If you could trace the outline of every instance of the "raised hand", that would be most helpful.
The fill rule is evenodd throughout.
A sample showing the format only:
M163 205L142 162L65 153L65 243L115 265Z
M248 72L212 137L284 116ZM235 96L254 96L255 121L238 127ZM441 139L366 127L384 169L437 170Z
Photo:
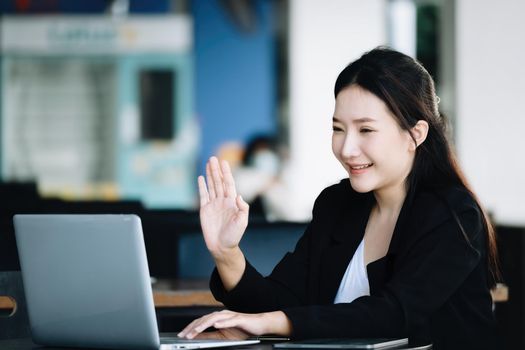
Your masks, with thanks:
M205 241L208 249L216 260L221 258L237 248L248 223L249 205L236 192L235 184L229 164L225 160L220 163L216 157L211 157L206 165L206 182L203 176L198 176L198 183L200 199L200 221Z

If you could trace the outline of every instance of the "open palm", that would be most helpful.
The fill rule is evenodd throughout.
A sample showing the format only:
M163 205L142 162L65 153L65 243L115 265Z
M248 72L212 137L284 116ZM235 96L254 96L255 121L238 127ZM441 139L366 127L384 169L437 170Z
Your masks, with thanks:
M200 219L205 241L208 249L213 253L217 252L219 253L237 247L247 226L249 207L236 192L234 180L229 165L225 160L220 163L216 157L211 157L206 166L206 182L203 176L199 176L198 180L200 201Z

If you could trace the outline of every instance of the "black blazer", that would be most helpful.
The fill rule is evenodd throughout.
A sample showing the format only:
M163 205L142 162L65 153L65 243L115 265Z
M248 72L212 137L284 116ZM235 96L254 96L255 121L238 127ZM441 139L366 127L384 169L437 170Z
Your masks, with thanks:
M233 290L226 293L216 269L211 276L210 287L215 297L230 309L242 312L260 312L282 310L292 322L293 338L354 337L388 337L409 336L411 344L433 343L435 349L486 348L501 348L501 343L496 339L488 272L486 235L480 210L468 192L457 188L421 191L408 195L401 210L386 256L367 265L367 270L371 295L361 297L350 303L332 304L349 262L363 237L370 211L375 202L374 194L354 192L347 179L324 190L316 200L313 211L313 219L298 242L293 253L287 253L268 277L261 276L248 262L241 280Z

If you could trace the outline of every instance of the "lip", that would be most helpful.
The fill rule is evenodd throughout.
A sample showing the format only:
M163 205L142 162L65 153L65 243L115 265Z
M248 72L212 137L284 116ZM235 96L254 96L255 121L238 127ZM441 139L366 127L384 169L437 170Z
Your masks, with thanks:
M346 164L348 165L348 169L351 175L357 175L365 173L375 164L371 163L362 163L360 164ZM369 165L367 164L371 164L371 166L361 169L354 169L351 167L357 167L365 165Z

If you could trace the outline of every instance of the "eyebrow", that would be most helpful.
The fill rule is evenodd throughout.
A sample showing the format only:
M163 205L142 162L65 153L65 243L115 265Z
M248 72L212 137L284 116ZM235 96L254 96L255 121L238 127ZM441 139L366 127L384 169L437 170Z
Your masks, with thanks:
M353 123L356 124L360 124L368 122L375 122L378 120L368 117L365 117L361 118L353 120ZM333 122L337 122L342 123L342 121L335 117L333 117Z

